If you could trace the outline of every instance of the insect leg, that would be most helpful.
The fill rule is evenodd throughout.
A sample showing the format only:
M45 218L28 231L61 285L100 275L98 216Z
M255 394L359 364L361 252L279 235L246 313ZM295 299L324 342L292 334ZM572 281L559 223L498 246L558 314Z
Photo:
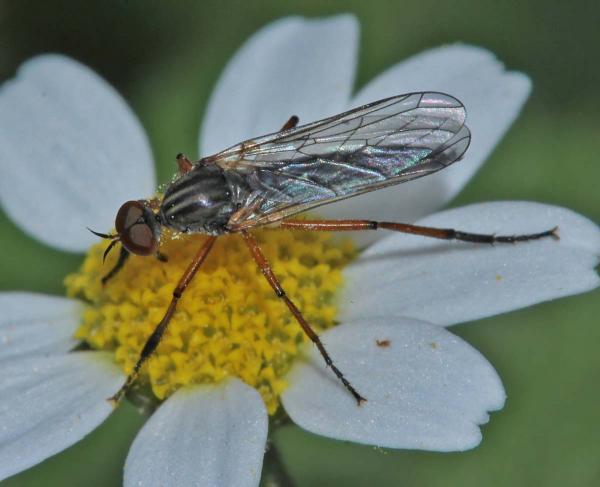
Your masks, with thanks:
M556 240L560 238L557 233L558 226L540 233L513 235L501 235L470 233L452 229L446 229L399 223L364 220L286 220L281 222L278 228L297 230L322 231L340 231L373 230L383 229L440 239L492 244L499 243L514 243L550 237Z
M117 393L108 399L112 403L117 404L133 383L137 377L142 366L158 346L163 335L176 309L177 303L204 261L213 245L217 237L208 237L204 244L197 253L181 278L173 292L173 296L165 314L150 336L147 340L133 369L122 386Z
M283 131L291 129L296 127L299 122L299 120L298 116L294 115L292 115L288 121L284 124L280 131Z
M103 286L118 273L121 269L125 263L130 254L125 248L124 246L121 246L119 256L117 261L113 268L104 276L102 277L101 282Z
M182 175L188 172L193 168L193 164L191 160L189 160L185 154L181 153L180 153L176 156L176 160L178 167L180 175Z
M283 300L286 305L306 334L316 346L321 354L326 363L356 400L359 405L367 400L357 392L357 391L344 376L340 370L335 366L319 337L302 315L300 311L287 295L273 272L269 263L262 252L255 237L243 229L242 235L254 259L258 265L266 279L271 286L278 297Z

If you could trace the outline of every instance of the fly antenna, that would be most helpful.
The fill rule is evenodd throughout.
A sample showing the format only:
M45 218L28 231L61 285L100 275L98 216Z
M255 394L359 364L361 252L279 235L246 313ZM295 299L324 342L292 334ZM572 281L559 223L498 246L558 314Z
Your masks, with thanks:
M113 240L118 238L118 235L112 234L108 234L97 232L93 230L88 227L86 227L90 232L97 236L105 239L109 239Z
M111 242L104 252L103 255L103 263L104 263L109 253L120 240L120 236L116 234L108 234L97 232L93 230L88 227L86 227L90 232L97 236L102 238L111 240Z

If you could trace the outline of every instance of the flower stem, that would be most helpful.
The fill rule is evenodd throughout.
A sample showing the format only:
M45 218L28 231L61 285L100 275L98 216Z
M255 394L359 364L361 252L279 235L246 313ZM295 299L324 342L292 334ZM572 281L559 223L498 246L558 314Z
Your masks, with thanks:
M276 446L274 442L269 438L265 454L261 482L261 487L292 487L296 484L289 475Z

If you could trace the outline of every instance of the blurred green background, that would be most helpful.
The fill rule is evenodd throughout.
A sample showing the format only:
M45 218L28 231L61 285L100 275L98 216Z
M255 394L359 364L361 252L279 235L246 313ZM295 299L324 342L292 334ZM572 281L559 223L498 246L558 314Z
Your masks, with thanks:
M199 122L209 95L224 64L249 35L273 19L292 14L315 16L352 11L360 19L362 30L357 88L391 65L426 48L458 40L487 47L510 67L530 74L535 90L522 115L487 163L453 205L496 199L528 199L566 206L600 222L600 115L600 1L514 1L481 0L438 2L428 0L328 2L258 2L188 1L164 2L138 1L0 1L0 79L11 77L20 63L37 52L63 52L89 65L116 86L134 108L149 133L158 165L159 182L165 182L174 171L173 156L180 151L195 155ZM289 476L298 485L417 485L504 486L508 485L585 486L600 485L600 353L600 294L595 292L452 328L485 355L499 371L509 396L504 411L493 414L480 447L468 452L449 454L387 450L324 439L289 425L275 431L274 440ZM131 406L124 406L87 439L27 472L1 483L1 487L34 486L120 486L125 452L143 420ZM63 294L62 277L77 268L82 257L56 252L31 240L0 213L0 288Z

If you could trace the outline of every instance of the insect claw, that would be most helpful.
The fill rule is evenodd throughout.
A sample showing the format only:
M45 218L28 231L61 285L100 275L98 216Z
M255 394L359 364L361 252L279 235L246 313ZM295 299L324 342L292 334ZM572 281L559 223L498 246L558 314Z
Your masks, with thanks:
M106 399L115 408L129 389L134 381L134 376L129 375L125 382L115 394L110 397Z
M120 399L121 398L116 397L116 394L106 399L107 402L114 408L115 408L118 406Z
M360 406L368 400L360 394L347 380L343 379L342 378L342 383L355 399L357 401L357 405Z
M560 235L556 232L558 232L558 226L556 226L549 231L549 236L555 240L560 240Z

